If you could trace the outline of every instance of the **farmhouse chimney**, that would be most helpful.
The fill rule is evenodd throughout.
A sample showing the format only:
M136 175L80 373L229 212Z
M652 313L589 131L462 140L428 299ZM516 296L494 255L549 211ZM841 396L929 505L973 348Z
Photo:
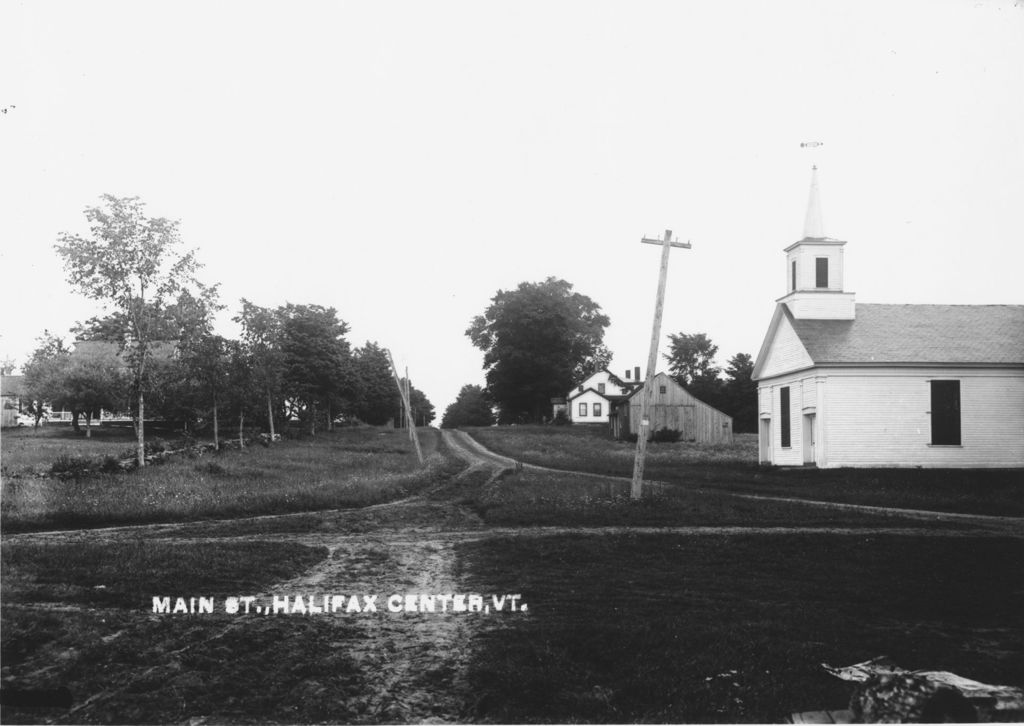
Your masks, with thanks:
M640 366L635 366L634 369L634 377L635 381L639 382L641 380L640 375Z
M625 378L626 380L630 380L631 378L631 372L628 368L625 372Z

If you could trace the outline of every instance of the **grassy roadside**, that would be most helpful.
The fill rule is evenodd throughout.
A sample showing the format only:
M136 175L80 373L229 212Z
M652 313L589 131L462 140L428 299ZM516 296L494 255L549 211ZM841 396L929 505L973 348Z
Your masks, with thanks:
M859 469L805 469L783 470L756 465L756 436L740 435L732 445L651 444L645 464L645 478L693 488L901 508L1008 516L1024 516L1024 470ZM603 428L577 426L561 427L519 426L466 429L468 433L493 451L539 466L625 477L631 477L635 445L612 440Z
M666 535L572 536L486 540L460 545L459 554L470 587L482 592L521 592L530 609L528 615L495 618L476 644L469 682L480 696L468 719L506 723L569 722L778 722L790 712L844 707L850 695L845 684L824 673L818 664L845 665L886 653L906 667L945 669L987 682L1021 685L1024 660L1024 545L1020 540L853 535L828 537L791 535L686 537Z
M429 465L420 467L412 445L403 433L384 429L358 428L325 433L312 440L284 441L269 447L256 446L197 457L177 456L164 463L132 472L63 480L19 477L4 478L0 522L5 533L34 530L239 517L364 506L404 497L441 480L460 466L438 450L440 435L436 429L421 429L420 436Z
M495 526L572 526L589 527L612 526L750 526L761 527L784 526L829 527L931 527L931 523L921 520L808 506L795 503L747 500L731 496L713 488L697 488L669 485L649 485L642 500L635 502L629 496L630 483L599 479L585 475L565 474L528 469L507 475L485 487L468 488L457 500L477 513L487 524Z
M27 542L7 542L0 553L1 592L3 604L51 602L65 604L150 609L152 595L217 597L250 593L306 569L327 556L327 548L313 548L293 543L271 542L228 542L176 543L138 538L127 542L42 544Z

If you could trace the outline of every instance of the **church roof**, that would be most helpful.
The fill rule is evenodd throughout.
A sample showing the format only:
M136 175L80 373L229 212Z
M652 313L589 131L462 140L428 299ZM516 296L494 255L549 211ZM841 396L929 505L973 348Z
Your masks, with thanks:
M815 364L859 364L872 363L1024 365L1024 305L929 305L867 304L857 303L854 320L824 320L796 319L783 307L795 331Z

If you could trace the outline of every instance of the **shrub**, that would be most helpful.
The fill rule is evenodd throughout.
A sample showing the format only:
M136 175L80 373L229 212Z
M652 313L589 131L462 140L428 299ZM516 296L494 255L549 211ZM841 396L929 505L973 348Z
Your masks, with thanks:
M149 455L157 453L161 453L168 450L167 444L163 439L155 438L145 442L145 454Z
M118 457L107 455L103 459L98 470L105 473L117 473L124 470Z
M675 429L663 428L654 432L650 440L657 443L669 443L678 442L682 436L682 432Z
M567 425L572 424L570 420L565 409L559 409L555 415L553 421L554 425Z
M80 477L88 474L95 464L89 459L85 457L77 457L65 455L60 455L52 464L50 470L51 474L66 477Z
M652 443L672 443L680 441L682 437L682 432L675 429L663 428L654 432L648 440ZM637 434L631 433L623 436L623 440L635 444L638 438Z

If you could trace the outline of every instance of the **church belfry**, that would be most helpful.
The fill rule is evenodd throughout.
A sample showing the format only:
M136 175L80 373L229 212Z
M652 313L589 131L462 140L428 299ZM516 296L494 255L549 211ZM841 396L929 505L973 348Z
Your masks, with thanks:
M803 238L785 249L787 256L787 294L778 301L786 304L792 314L798 319L853 320L855 313L854 293L843 292L843 249L846 242L825 237L816 167L812 167L812 178Z

